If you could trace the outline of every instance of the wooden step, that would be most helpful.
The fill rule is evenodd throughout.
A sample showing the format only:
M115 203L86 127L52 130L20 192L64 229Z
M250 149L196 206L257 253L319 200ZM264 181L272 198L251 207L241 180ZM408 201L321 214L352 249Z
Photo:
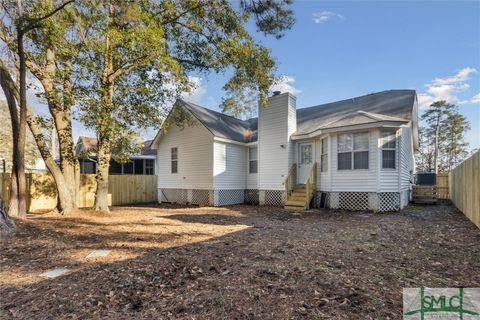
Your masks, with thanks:
M291 194L291 196L306 196L306 192L302 191L293 191Z
M284 209L294 211L304 211L305 209L304 207L290 206L286 206L288 205L284 206Z
M295 194L293 194L289 196L288 199L288 200L292 199L299 200L304 200L304 202L307 198L307 196L305 194L301 195Z
M285 206L290 206L305 207L306 201L297 200L293 200L289 199L285 204Z

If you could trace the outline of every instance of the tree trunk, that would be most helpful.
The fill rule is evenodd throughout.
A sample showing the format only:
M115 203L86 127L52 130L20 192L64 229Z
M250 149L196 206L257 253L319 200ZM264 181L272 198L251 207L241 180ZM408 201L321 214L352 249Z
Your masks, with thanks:
M62 172L53 158L48 146L45 141L42 133L39 128L36 118L30 108L27 108L27 122L44 161L48 169L52 175L56 184L59 200L60 208L60 212L67 214L73 209L77 207L76 197L72 195L72 191L71 190L73 183L69 183L74 179L70 180L66 179ZM17 141L16 137L18 128L18 112L15 101L20 99L18 91L15 84L3 62L0 59L0 83L6 96L12 121L13 140L15 145ZM10 216L17 216L18 210L10 212L11 205L9 209ZM17 159L14 147L14 160ZM76 195L78 192L74 191Z
M8 215L6 209L4 205L4 201L0 198L0 240L5 236L14 232L15 230L15 225Z
M20 89L19 112L19 127L18 140L16 145L17 149L16 169L18 188L18 198L19 206L18 217L25 218L27 213L26 197L27 193L27 185L25 171L25 153L26 131L26 74L25 55L23 45L23 32L22 30L23 26L19 23L17 27L17 41L19 61L19 79L20 83L19 85Z
M94 208L96 210L109 211L108 204L108 179L110 159L110 146L107 140L100 136L98 143L98 152L97 150L98 160L97 158L98 163L96 179L97 185L95 197L95 201Z
M437 121L437 123L435 131L435 141L434 160L434 166L435 174L438 174L438 166L439 148L439 134L440 116L438 116Z
M8 215L12 217L18 217L19 215L19 211L18 190L18 181L15 168L12 167L12 171L10 181L9 203L8 204Z
M111 112L113 108L113 102L114 80L111 79L113 71L113 65L111 47L111 40L108 31L105 38L104 64L102 78L102 98L101 105L102 109L97 124L97 134L98 138L97 153L97 160L98 162L96 180L97 184L95 199L94 210L100 210L109 211L108 204L108 179L110 160L111 156L110 143L112 137L111 126ZM114 8L113 1L109 2L109 24L113 24Z
M18 187L18 176L19 148L20 150L19 144L20 126L19 115L17 107L17 103L14 92L11 89L11 84L12 80L2 61L0 61L0 84L4 92L6 98L10 116L11 119L13 144L12 157L12 171L10 184L11 186L8 214L12 217L21 217L20 205ZM26 180L25 182L25 190L26 188ZM25 211L26 209L26 202L25 204Z

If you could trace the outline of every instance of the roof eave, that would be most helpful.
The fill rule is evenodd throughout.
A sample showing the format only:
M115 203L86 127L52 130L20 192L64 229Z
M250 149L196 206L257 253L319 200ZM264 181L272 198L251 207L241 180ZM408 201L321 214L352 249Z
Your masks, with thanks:
M292 140L298 140L312 138L317 137L323 134L330 133L342 132L347 131L354 131L368 129L380 128L384 128L399 127L409 122L408 119L404 121L382 121L363 124L352 125L327 128L321 128L310 133L305 134L297 135L296 134L292 135Z

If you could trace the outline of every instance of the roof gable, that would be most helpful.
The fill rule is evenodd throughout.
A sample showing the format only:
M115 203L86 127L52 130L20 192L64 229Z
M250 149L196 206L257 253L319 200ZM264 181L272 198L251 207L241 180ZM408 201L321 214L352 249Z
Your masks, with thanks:
M407 122L415 119L416 115L414 110L416 98L416 90L389 90L353 98L306 108L297 109L297 130L294 135L298 136L307 135L319 130L362 124L381 122ZM175 107L181 105L187 110L216 137L244 143L258 141L258 118L243 120L217 112L183 100L178 100ZM161 130L155 139L155 144L160 135Z

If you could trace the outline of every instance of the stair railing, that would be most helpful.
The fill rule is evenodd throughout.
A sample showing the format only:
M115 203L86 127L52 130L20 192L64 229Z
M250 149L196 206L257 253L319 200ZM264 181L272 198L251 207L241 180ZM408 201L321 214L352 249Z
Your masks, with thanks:
M285 203L287 202L291 194L295 188L297 179L297 166L295 162L290 168L288 172L287 176L284 181L285 191Z
M307 200L305 205L305 209L308 209L311 201L314 196L316 192L317 186L317 164L315 161L312 166L305 184L306 188L306 196Z

